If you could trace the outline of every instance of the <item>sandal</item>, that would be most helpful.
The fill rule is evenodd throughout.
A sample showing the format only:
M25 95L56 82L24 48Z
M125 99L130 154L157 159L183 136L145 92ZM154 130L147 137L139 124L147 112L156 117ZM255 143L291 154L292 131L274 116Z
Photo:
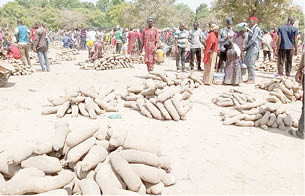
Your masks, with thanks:
M301 132L297 130L289 130L289 132L288 130L289 134L300 139L304 139L304 134Z

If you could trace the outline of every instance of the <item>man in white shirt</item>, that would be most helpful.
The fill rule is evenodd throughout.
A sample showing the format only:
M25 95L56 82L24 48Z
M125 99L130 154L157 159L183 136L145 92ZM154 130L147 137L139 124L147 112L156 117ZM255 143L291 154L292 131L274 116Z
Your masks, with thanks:
M198 71L202 71L201 66L201 55L202 39L202 31L198 28L199 26L198 22L195 22L194 24L194 28L190 31L189 36L189 40L191 49L190 58L190 69L193 70L194 68L194 56L196 55Z

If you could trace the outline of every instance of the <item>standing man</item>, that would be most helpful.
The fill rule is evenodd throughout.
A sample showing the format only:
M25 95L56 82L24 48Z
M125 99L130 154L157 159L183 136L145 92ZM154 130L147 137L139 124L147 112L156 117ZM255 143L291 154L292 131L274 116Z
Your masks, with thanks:
M233 40L234 32L232 29L232 25L233 23L232 18L227 18L226 21L226 27L220 30L218 39L219 43L220 51L219 56L219 60L217 68L217 72L222 71L223 69L223 64L226 60L226 50L224 46L229 42L227 41L231 41Z
M259 47L260 43L259 38L261 30L258 25L258 20L257 18L252 16L249 19L251 30L248 34L248 40L244 49L245 52L246 50L245 61L246 66L247 64L248 74L248 81L245 83L250 84L255 84L255 63L258 56L258 54L260 46Z
M25 26L23 24L21 19L18 19L17 25L18 23L18 25L15 30L16 41L17 41L21 56L22 62L24 66L31 66L30 58L29 53L29 44L28 46L30 35L30 30Z
M144 28L143 33L143 47L145 51L145 53L144 60L147 66L148 72L152 72L154 68L155 60L155 55L157 47L157 44L159 44L159 39L158 30L154 27L153 26L153 17L149 17L147 21L148 25L148 26Z
M194 27L191 31L189 37L189 41L191 46L190 61L190 69L193 70L194 68L194 57L196 54L197 64L197 69L198 71L202 71L201 66L201 48L203 43L202 36L202 31L198 28L199 26L198 22L196 22L194 23Z
M87 33L85 29L81 29L80 34L81 43L81 47L82 49L86 49L86 45Z
M179 73L182 69L183 73L185 70L185 65L186 57L185 57L187 45L188 43L188 33L186 29L185 31L185 25L182 23L181 22L179 28L178 32L175 33L175 37L176 53L176 64L177 70ZM181 61L181 68L180 65L180 59Z
M120 54L121 53L122 43L122 32L120 28L118 26L116 33L115 32L116 44L116 54Z
M296 54L297 56L297 45L298 45L297 41L298 29L293 26L295 21L293 17L289 17L288 20L288 24L279 27L278 32L279 37L278 42L278 47L279 51L278 54L278 74L279 76L283 76L283 70L284 64L285 62L285 66L286 76L289 77L292 68L292 64L293 52L295 56Z
M46 33L46 31L38 21L35 25L36 29L36 35L35 40L33 46L34 51L36 51L38 55L39 61L40 64L43 72L46 71L50 72L50 68L48 60L47 51L48 49L47 44L47 40L45 39L47 31Z

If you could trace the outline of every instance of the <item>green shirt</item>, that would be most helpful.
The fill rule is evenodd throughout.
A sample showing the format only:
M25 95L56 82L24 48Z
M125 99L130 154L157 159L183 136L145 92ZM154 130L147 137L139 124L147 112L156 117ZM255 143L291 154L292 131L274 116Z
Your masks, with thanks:
M116 37L115 35L116 39L116 43L122 43L122 34L121 30L117 30L119 31L116 31Z

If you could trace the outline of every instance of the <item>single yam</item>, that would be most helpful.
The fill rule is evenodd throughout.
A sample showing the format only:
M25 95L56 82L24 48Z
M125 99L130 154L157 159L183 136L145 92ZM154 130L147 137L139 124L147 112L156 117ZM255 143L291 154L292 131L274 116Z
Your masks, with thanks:
M56 114L58 110L61 106L54 106L52 107L43 107L41 114L43 115Z
M7 163L9 164L18 165L24 160L30 157L33 153L34 149L34 145L30 143L23 143L25 144L20 144L15 148L10 150L7 159Z
M54 174L62 170L62 167L60 163L59 159L45 155L39 155L37 156L33 156L21 162L21 167L24 168L28 168L33 167L39 169L47 174Z
M39 142L38 142L35 144L33 152L36 154L40 155L45 154L47 154L51 152L53 147L52 148L52 143L48 141L41 141Z
M134 86L127 88L127 91L133 93L137 94L142 92L144 88L145 87L141 85L141 87L139 84L138 86Z
M91 137L98 131L100 127L99 124L95 123L91 123L93 124L87 124L80 126L75 127L71 127L70 133L68 135L66 139L66 143L68 147L73 147L79 144L87 139Z
M290 114L287 114L287 116L283 118L283 121L286 126L290 127L294 124L292 123L293 121L293 120Z
M111 164L116 173L119 174L119 175L126 184L129 190L135 191L135 192L139 191L142 184L142 182L140 178L133 169L129 163L118 154L117 153L113 153L110 158Z
M86 172L89 171L94 168L100 163L104 161L105 161L106 157L107 157L108 153L103 147L97 145L93 145L95 146L92 146L88 153L84 158L81 163L81 169Z
M268 121L271 114L268 110L260 120L260 125L265 125Z
M94 102L93 102L92 98L88 97L86 97L85 100L85 105L87 112L88 110L89 116L91 119L96 119L97 117L95 110Z
M119 153L122 157L130 163L139 163L156 167L160 167L161 163L161 161L159 157L155 154L138 150L131 149L127 149L120 152Z
M86 111L86 107L84 103L79 103L78 106L80 114L84 116L85 117L89 117L89 114L87 110Z
M168 120L172 120L172 119L170 115L162 103L158 102L157 101L156 105L162 114L162 115L164 118L164 119Z
M68 110L70 106L70 102L68 101L66 101L57 111L56 117L58 118L62 118L65 114L67 110Z
M97 103L99 107L103 109L107 112L118 112L118 109L115 107L102 100L98 99L93 100L96 102L94 103Z
M74 104L78 104L85 101L85 97L80 95L76 97L72 97L71 99L71 103Z
M94 101L93 104L95 111L97 115L104 114L105 112L105 110L102 110Z
M124 107L130 108L135 110L138 111L140 110L138 106L136 101L129 101L124 103Z
M165 89L164 90L157 98L158 103L159 102L163 102L170 98L174 96L176 91L175 86L170 86L169 88Z
M256 114L252 115L247 115L245 118L246 121L255 121L263 117L263 115L261 114Z
M138 99L143 98L143 95L130 95L130 94L124 98L126 99L124 100L129 101L136 101Z
M260 126L263 130L267 130L268 128L269 127L265 124L261 124Z
M283 84L280 84L279 86L283 93L287 95L292 96L293 95L293 91L291 88L290 90L286 88L287 87Z
M254 108L256 108L266 103L264 102L256 102L252 103L249 103L242 105L236 107L236 109L241 110L248 110Z
M274 128L278 128L278 125L276 121L272 124L272 126L270 127Z
M177 96L174 96L172 99L172 103L174 106L176 110L180 116L181 117L182 117L186 116L186 112L183 107L180 101Z
M97 172L96 170L96 175L95 179L97 183L102 191L104 195L112 195L116 189L126 189L126 185L125 184L121 179L114 171L109 162L109 161L105 162L101 164L101 166Z
M268 127L272 127L272 126L276 120L276 115L273 113L271 113L269 118L267 124Z
M145 106L145 102L143 98L139 99L137 99L137 104L140 109L141 114L149 118L152 118L152 115Z
M241 114L236 116L235 116L231 118L225 119L223 124L226 125L231 125L237 122L246 118L248 116L245 114Z
M95 143L95 138L92 137L79 144L71 149L69 151L67 154L67 162L70 163L76 163L82 157L86 154Z
M81 180L87 178L87 176L89 172L90 171L83 171L81 167L82 162L80 160L79 163L78 161L74 167L70 167L73 168L75 175L76 173L77 180L79 179ZM72 166L72 164L70 163L68 164Z
M180 117L177 111L172 103L172 101L170 100L166 100L164 103L164 105L166 109L171 116L173 120L178 121L180 120Z
M241 121L237 121L235 124L235 125L243 127L253 127L254 126L254 122L253 121L249 121L239 120Z
M218 106L225 107L229 107L234 105L233 101L231 99L229 100L219 101L216 103Z
M84 179L79 182L79 187L81 191L82 195L101 195L101 192L99 187L97 183L92 179Z
M72 113L71 117L77 117L79 112L79 109L77 105L75 104L74 103L71 107L72 109Z
M131 164L132 168L136 173L142 180L142 181L147 182L152 184L156 184L160 182L162 177L160 169L155 167L150 166L142 164Z
M72 181L74 177L74 173L68 170L61 170L63 171L59 172L57 176L44 176L43 172L39 175L28 172L23 173L18 171L19 175L17 174L7 182L0 185L0 193L6 195L19 195L29 193L42 193L63 187ZM33 169L31 168L26 168L29 169Z
M169 186L176 184L176 180L174 176L170 173L167 173L163 170L161 170L162 177L161 181L166 187Z
M146 100L146 107L150 113L151 113L154 118L160 120L162 119L162 115L159 109L152 104L149 100Z
M160 155L160 147L158 143L148 141L148 138L137 136L129 134L127 134L125 140L123 144L123 148L126 149L133 149L142 151L149 152L153 153L157 155Z
M161 195L162 192L164 188L164 184L161 182L157 184L155 184L145 183L146 189L147 187L147 192L148 194Z
M274 96L271 96L267 98L267 101L272 103L276 103L280 102L280 98L279 100L278 98Z
M284 127L284 123L283 119L285 118L285 114L280 114L277 116L277 120L276 121L279 126L283 125Z
M280 108L282 104L278 102L278 103L273 104L275 103L270 103L266 104L266 110L271 111L269 112L273 112Z
M100 146L106 149L106 151L109 147L109 141L107 140L96 140L96 145Z

